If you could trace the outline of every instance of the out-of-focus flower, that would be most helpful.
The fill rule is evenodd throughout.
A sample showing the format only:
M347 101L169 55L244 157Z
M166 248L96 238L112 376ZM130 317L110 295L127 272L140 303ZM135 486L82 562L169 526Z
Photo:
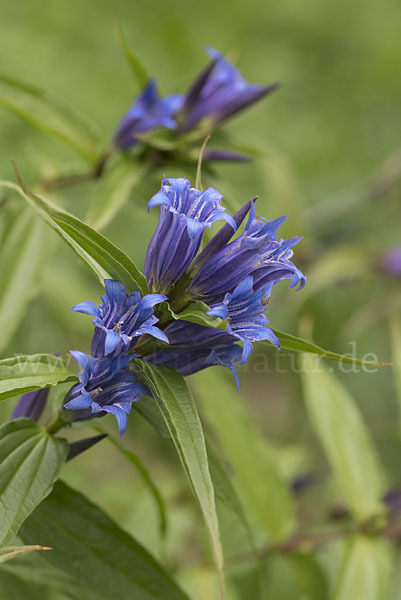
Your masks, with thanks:
M319 475L315 472L308 472L298 476L292 480L290 484L292 492L296 495L298 495L302 493L314 485L319 482Z
M386 273L394 276L401 277L401 246L395 248L382 257L380 264L381 269Z
M246 154L228 150L222 149L206 149L203 154L203 161L229 162L247 162L251 161L251 156Z
M170 129L175 129L177 124L173 117L174 117L183 105L184 99L182 95L171 95L164 98L160 98L157 91L157 86L155 81L151 80L140 96L138 96L132 106L122 119L114 135L114 143L117 148L121 150L125 150L139 142L137 135L145 133L160 127L164 127Z
M102 416L106 413L111 413L116 417L119 429L120 435L124 434L127 424L127 415L131 410L132 403L138 400L142 395L151 394L145 386L137 381L135 375L129 368L129 363L133 355L121 355L114 359L106 357L96 358L77 351L70 351L73 357L83 369L78 375L79 383L71 389L66 398L65 408L74 411L73 420L87 420L97 416Z
M94 316L95 333L92 339L91 348L92 356L97 357L112 355L117 356L128 352L136 343L139 337L146 334L166 342L169 342L165 335L155 324L158 320L153 311L154 306L167 299L163 294L149 294L142 297L138 289L128 293L124 285L119 281L107 279L105 283L106 294L102 296L102 303L98 307L91 301L85 301L74 306L71 310Z
M393 516L401 514L401 488L395 488L386 492L383 498L383 502L388 508L390 512Z
M190 181L184 178L163 179L161 190L149 201L148 210L160 204L160 216L158 225L148 247L144 271L151 289L157 292L167 293L170 287L182 277L198 251L204 230L218 220L222 219L229 223L233 234L236 228L235 220L226 213L221 205L222 195L213 188L207 188L204 192L192 187Z
M44 408L45 408L49 393L49 388L45 388L26 393L22 396L11 414L10 420L12 420L23 417L30 418L36 421L38 421L43 412Z
M208 53L212 61L200 75L187 94L183 108L184 120L180 130L183 132L193 129L201 121L205 119L214 124L221 122L267 95L278 87L277 83L264 86L247 83L238 70L215 49L209 48Z

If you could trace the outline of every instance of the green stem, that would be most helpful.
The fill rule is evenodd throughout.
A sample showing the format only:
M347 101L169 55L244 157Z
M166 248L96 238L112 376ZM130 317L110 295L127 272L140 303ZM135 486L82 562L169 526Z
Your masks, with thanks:
M57 432L64 427L71 425L72 420L70 416L67 416L65 412L60 411L50 420L46 426L46 429L49 434L53 434Z
M100 156L93 168L88 172L83 173L59 176L42 181L42 185L44 189L51 190L69 187L80 184L85 182L99 179L103 174L106 164L113 152L113 148L107 150L102 154Z

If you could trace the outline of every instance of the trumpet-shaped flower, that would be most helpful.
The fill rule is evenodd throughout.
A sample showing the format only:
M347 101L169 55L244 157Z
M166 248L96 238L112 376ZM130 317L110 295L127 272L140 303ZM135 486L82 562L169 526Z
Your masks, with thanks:
M272 284L261 288L255 292L253 288L253 276L248 276L238 285L232 293L226 293L224 299L221 303L214 306L208 311L208 315L222 318L223 320L227 320L227 332L240 340L243 344L243 351L240 364L244 364L248 358L252 350L252 342L256 341L267 340L279 349L280 344L273 331L265 326L270 322L264 313L271 294Z
M174 117L183 105L184 99L182 95L171 95L164 98L160 98L157 91L157 86L155 81L151 80L121 121L114 135L114 143L117 148L121 150L125 150L139 142L138 134L142 134L162 126L169 129L175 129L177 124L173 117Z
M91 301L85 301L74 306L71 310L94 316L93 322L96 327L91 346L91 352L94 357L109 356L115 356L128 352L136 343L139 337L146 334L166 342L169 342L165 335L155 324L158 320L153 311L153 307L166 299L166 296L159 294L149 294L142 297L138 289L128 293L124 285L119 281L107 279L105 283L106 294L102 296L102 303L98 307Z
M251 84L247 83L238 70L215 49L209 48L208 53L212 60L193 85L186 96L183 112L185 116L181 131L187 131L194 128L202 119L207 119L213 123L219 123L262 98L277 88L277 83L266 86Z
M44 410L48 397L50 388L42 388L22 395L11 415L10 420L13 420L18 418L25 417L38 421Z
M240 360L242 352L240 346L222 332L220 332L222 335L220 339L221 343L213 347L213 342L209 345L195 344L188 344L187 346L171 345L171 349L161 350L145 357L145 360L155 365L171 367L176 369L184 376L190 375L212 366L223 366L229 369L233 374L236 380L238 386L238 380L236 368L236 364ZM191 323L187 323L186 333L193 333L191 325L195 328L202 327ZM202 328L210 331L210 328ZM215 342L219 339L217 335ZM226 343L224 343L224 337L225 335Z
M253 203L251 204L250 212L244 232L237 238L230 242L223 245L217 242L213 248L214 240L208 245L215 250L207 254L206 260L201 261L202 253L194 263L193 268L194 275L189 288L192 295L197 298L201 298L210 304L221 302L227 292L232 293L237 285L249 275L253 275L253 287L255 291L267 284L274 283L284 278L291 278L290 286L293 287L298 283L302 288L306 280L302 274L289 260L292 255L291 246L297 243L301 238L295 238L276 241L277 230L287 217L282 217L271 221L256 217ZM218 240L219 233L215 236Z
M148 210L155 206L160 206L160 214L158 226L149 244L146 257L144 271L150 287L157 292L167 293L169 289L185 272L198 252L204 230L218 220L225 220L231 227L234 233L236 226L235 221L229 214L225 213L221 203L222 195L213 188L207 188L204 192L192 187L190 181L184 178L163 179L161 190L149 201Z
M151 394L144 385L137 382L135 375L128 366L132 356L120 356L114 359L106 357L95 358L78 351L70 351L73 357L83 369L78 375L79 383L71 389L66 398L65 409L74 411L73 420L86 420L109 413L113 414L117 420L120 436L124 434L127 424L127 415L131 410L132 403L140 399L143 394Z

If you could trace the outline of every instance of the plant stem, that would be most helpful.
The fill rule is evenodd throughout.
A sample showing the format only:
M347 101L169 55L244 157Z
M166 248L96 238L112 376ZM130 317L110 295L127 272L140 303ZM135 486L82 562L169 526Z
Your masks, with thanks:
M53 434L57 432L61 429L66 426L70 426L72 421L73 420L62 411L60 411L51 419L46 426L46 429L49 434Z
M69 187L89 181L100 179L103 174L107 162L114 150L111 148L102 153L94 166L89 172L69 175L63 175L48 179L41 182L42 187L47 190L51 190Z

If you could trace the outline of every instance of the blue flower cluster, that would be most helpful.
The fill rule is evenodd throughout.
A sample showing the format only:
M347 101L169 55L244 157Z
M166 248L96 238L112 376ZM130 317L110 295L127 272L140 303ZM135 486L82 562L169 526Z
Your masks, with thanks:
M264 97L278 87L276 83L266 86L247 83L237 69L216 50L209 47L208 51L211 61L203 72L198 77L185 95L171 95L161 99L158 94L156 82L151 80L121 121L114 135L114 146L121 150L125 150L139 143L140 139L137 135L148 132L160 127L171 129L179 128L179 134L193 130L205 123L213 127ZM217 160L246 160L247 157L236 153L224 151L210 151L210 155L205 154L205 158Z
M185 178L163 179L160 191L150 199L148 209L158 206L160 211L159 221L148 247L144 269L150 293L144 296L137 290L128 292L122 283L112 280L105 280L105 293L99 306L90 301L79 303L71 310L91 315L95 329L91 344L91 356L72 350L72 355L83 369L79 374L79 383L71 389L66 398L65 408L74 411L74 420L85 420L111 412L117 418L120 434L124 433L132 403L149 392L129 367L130 359L140 356L152 364L174 367L183 375L188 375L213 365L227 366L237 378L236 367L245 363L251 353L253 341L267 340L279 349L279 342L269 325L265 312L274 284L286 278L290 279L290 287L303 288L305 281L303 274L290 260L293 254L292 248L301 238L277 239L277 231L285 217L271 221L256 216L253 199L249 201L232 217L221 205L222 195L212 187L200 192ZM193 302L201 300L209 306L208 317L219 317L226 326L222 329L173 318L164 310L161 322L154 312L156 306L167 299L173 312L179 313ZM226 222L200 252L200 247L205 230L218 220ZM247 222L242 233L237 232L248 215ZM151 348L145 341L153 337Z
M150 290L167 295L173 308L183 308L192 301L201 300L211 306L208 315L218 317L226 321L225 331L182 320L172 322L164 330L170 345L144 357L153 364L174 367L183 375L188 375L212 365L227 366L235 375L236 363L244 364L251 352L253 341L268 340L279 349L279 342L272 330L267 327L268 320L264 313L274 284L286 278L290 279L290 287L302 289L306 280L301 272L290 260L293 254L292 248L301 238L277 239L277 230L286 217L271 221L256 217L253 200L249 201L234 217L227 215L221 205L221 195L211 187L202 193L192 187L187 179L179 178L163 180L161 190L149 201L148 209L160 204L159 222L148 248L145 264L145 272ZM198 255L204 229L218 219L224 219L226 223ZM249 213L243 233L232 238Z
M168 343L166 335L154 324L158 322L153 310L154 306L167 298L160 294L149 294L143 297L138 290L128 293L124 285L116 280L105 280L106 293L102 297L102 303L98 306L90 301L80 303L73 307L73 311L92 315L95 329L91 345L91 356L81 352L71 351L73 357L83 369L79 374L79 384L72 388L66 398L65 408L74 411L74 420L84 420L110 413L116 417L121 436L127 427L127 416L131 409L132 402L137 400L144 394L151 394L144 385L137 382L135 374L129 369L129 363L136 355L131 353L141 336L148 335Z

